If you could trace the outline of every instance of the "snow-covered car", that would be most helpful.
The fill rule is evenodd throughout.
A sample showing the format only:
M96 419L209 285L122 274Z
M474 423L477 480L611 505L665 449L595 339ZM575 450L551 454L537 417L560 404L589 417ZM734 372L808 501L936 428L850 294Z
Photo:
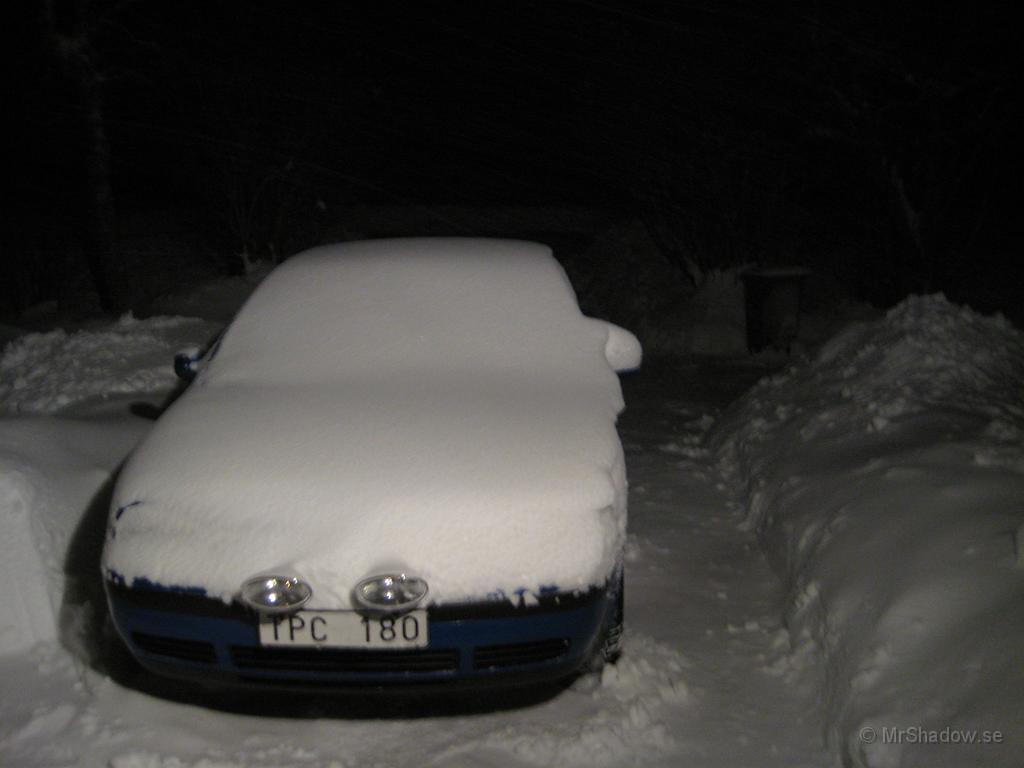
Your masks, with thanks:
M623 618L622 556L626 529L626 483L623 452L614 424L624 404L617 373L639 367L642 349L632 333L581 314L569 281L546 245L497 239L424 238L369 241L316 248L289 259L266 278L213 347L177 366L195 377L133 453L116 482L102 564L114 626L140 663L157 672L225 683L363 685L515 681L561 678L598 665L619 653Z

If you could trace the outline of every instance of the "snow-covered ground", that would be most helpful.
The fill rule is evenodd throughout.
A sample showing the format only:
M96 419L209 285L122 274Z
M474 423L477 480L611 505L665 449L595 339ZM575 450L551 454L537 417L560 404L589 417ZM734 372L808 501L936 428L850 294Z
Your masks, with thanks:
M0 414L45 414L59 412L66 415L73 405L84 411L95 411L95 405L111 401L117 404L124 398L169 392L175 383L174 373L168 362L168 352L209 339L222 326L199 318L160 317L138 320L128 314L114 324L68 332L62 329L24 335L7 344L0 359Z
M627 640L620 664L547 700L517 709L473 712L418 703L391 718L356 716L348 702L283 700L275 696L212 698L132 672L102 631L98 560L111 474L151 424L143 414L170 392L170 354L179 346L206 341L213 325L183 318L130 319L106 328L32 335L6 348L0 368L0 511L0 569L9 588L0 593L0 764L16 766L461 766L617 765L674 766L970 765L1015 766L1024 746L1018 721L1024 708L1021 525L1024 521L1022 336L1009 326L931 298L910 300L881 320L853 326L809 360L765 379L723 414L721 410L768 369L757 361L652 363L625 382L627 409L620 423L630 479L630 530L627 548ZM911 744L940 730L999 734L1002 744ZM760 551L758 532L786 580L780 583Z

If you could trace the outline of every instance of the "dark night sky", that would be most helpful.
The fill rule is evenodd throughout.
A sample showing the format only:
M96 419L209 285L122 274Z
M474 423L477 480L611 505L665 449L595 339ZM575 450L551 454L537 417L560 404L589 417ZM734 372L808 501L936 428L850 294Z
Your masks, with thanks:
M901 189L922 223L926 244L913 246L949 261L966 247L998 251L1014 243L1018 169L1012 150L1021 125L1015 28L996 10L914 4L709 2L465 2L297 3L231 0L205 3L55 0L56 21L48 28L29 2L12 96L21 104L9 179L25 221L43 221L42 209L83 209L83 158L88 154L79 81L54 53L52 32L88 40L89 66L102 75L103 118L109 138L114 197L119 211L157 207L191 209L211 206L211 191L241 177L254 184L271 175L305 198L338 203L586 203L672 222L739 222L730 251L771 239L774 250L871 249L885 239L900 241L899 201L883 201ZM718 237L708 224L704 246Z
M713 131L727 143L759 129L776 151L800 151L821 123L837 122L827 97L834 88L893 109L917 94L898 92L903 79L945 76L952 87L972 78L1006 78L1012 70L997 18L971 17L964 11L854 11L811 4L788 4L785 13L760 3L471 2L297 3L231 0L212 3L133 3L114 5L108 25L95 35L98 62L110 80L104 91L116 165L132 196L158 194L161 182L188 185L194 162L236 151L263 162L294 158L350 196L454 200L619 197L638 158L669 152L673 138L691 130ZM61 104L50 102L46 114L32 119L60 119Z

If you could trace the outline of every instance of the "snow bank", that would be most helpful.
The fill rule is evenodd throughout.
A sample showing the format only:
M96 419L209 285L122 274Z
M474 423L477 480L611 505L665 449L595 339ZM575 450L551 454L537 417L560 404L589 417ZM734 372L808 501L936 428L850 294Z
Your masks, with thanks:
M55 610L59 602L60 564L55 557L53 541L41 524L42 531L33 531L33 512L37 503L37 497L45 488L45 481L30 467L8 455L0 455L0 540L4 549L0 553L0 573L5 584L19 585L18 589L4 589L0 623L0 653L10 653L24 650L39 641L54 639L56 635Z
M913 766L1012 765L1024 749L1024 601L1024 541L1024 336L1001 317L984 317L936 296L909 298L878 321L854 325L827 343L814 360L762 381L725 416L712 439L727 469L738 473L749 493L749 524L757 527L768 550L789 581L788 625L795 645L814 642L824 651L828 671L824 694L831 742L847 766Z
M0 419L0 581L8 587L0 591L0 655L19 652L39 642L59 638L59 615L67 606L64 593L69 579L81 577L99 583L99 541L88 542L87 530L78 531L84 514L112 472L149 425L144 420L124 417L97 422L34 418ZM95 532L101 540L103 517L98 517ZM65 620L76 621L65 609ZM92 547L92 564L86 553Z
M120 394L167 392L175 385L171 355L176 348L204 342L217 331L217 325L193 318L160 317L138 320L128 314L112 324L69 333L63 330L28 334L8 343L0 360L0 413L52 413L82 401Z

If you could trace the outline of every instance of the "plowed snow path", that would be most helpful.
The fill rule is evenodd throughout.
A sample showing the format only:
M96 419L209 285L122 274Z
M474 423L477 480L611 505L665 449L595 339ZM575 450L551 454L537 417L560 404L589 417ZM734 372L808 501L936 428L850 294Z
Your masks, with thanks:
M759 549L754 534L744 527L745 510L735 489L729 488L701 443L718 410L756 379L759 370L751 367L693 365L666 369L654 366L626 384L627 409L620 427L626 447L630 486L630 540L627 597L629 624L683 654L692 707L670 730L680 750L678 766L823 766L831 762L823 747L823 730L815 693L818 672L812 650L806 642L791 652L789 635L781 625L783 589Z

